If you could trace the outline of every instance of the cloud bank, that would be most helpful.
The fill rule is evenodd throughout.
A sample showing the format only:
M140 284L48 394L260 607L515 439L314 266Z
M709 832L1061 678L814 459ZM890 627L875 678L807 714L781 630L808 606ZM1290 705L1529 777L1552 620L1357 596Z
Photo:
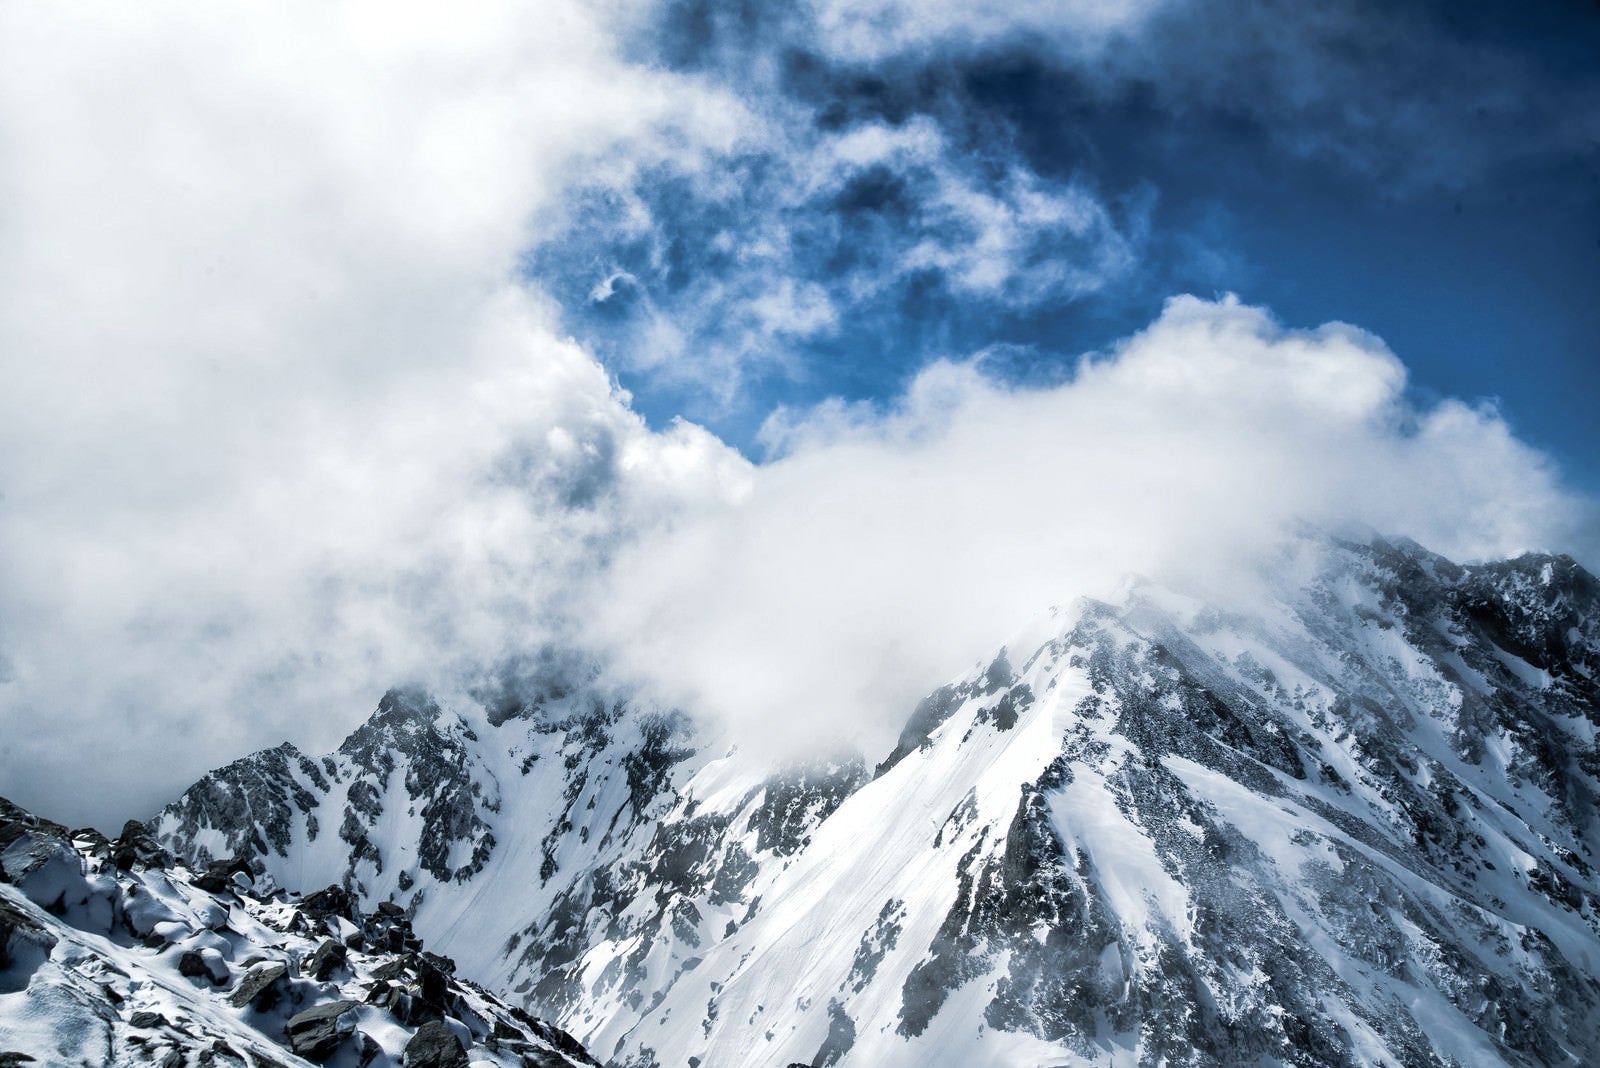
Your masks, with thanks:
M1406 398L1404 366L1378 339L1346 324L1290 331L1259 307L1179 296L1152 325L1108 354L1085 359L1070 381L1049 389L1019 389L986 377L982 361L935 363L888 412L836 403L772 417L767 437L784 455L755 471L748 493L623 551L592 617L613 665L669 700L727 718L783 750L819 736L883 746L918 696L998 648L1007 634L1047 607L1111 593L1124 577L1137 573L1222 601L1238 595L1256 566L1298 528L1404 533L1457 560L1496 557L1558 545L1597 559L1591 509L1564 494L1547 459L1519 442L1494 409L1450 401L1421 409Z

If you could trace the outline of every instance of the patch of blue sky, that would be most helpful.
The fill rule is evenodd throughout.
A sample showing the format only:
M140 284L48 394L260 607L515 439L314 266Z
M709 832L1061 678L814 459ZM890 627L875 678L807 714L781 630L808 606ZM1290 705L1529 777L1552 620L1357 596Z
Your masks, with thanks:
M1170 294L1236 292L1300 327L1340 318L1381 335L1408 365L1415 393L1496 402L1524 438L1554 453L1575 488L1600 493L1600 432L1591 413L1600 395L1600 115L1600 10L1590 4L1386 6L1346 0L1307 12L1297 4L1166 5L1117 47L1088 52L1044 37L936 41L905 52L841 59L821 46L804 9L673 4L639 41L659 62L737 85L775 133L707 174L646 173L630 190L595 190L561 238L530 253L527 271L556 294L574 333L596 349L654 424L685 415L759 458L759 430L768 413L834 398L885 404L930 360L986 353L989 372L1021 383L1058 381L1081 353L1106 347L1150 322Z

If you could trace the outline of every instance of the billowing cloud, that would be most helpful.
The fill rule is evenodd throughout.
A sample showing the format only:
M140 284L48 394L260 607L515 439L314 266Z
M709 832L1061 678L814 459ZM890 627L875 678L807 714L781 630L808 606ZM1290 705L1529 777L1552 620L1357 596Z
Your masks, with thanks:
M1019 389L985 377L981 363L936 363L923 372L892 410L835 403L775 418L767 436L785 455L756 471L748 493L623 552L590 619L622 669L667 699L719 715L783 750L819 737L884 745L917 695L988 654L1035 613L1083 595L1108 595L1128 574L1144 574L1208 597L1235 598L1259 562L1296 529L1401 532L1461 559L1556 546L1597 551L1583 506L1562 493L1546 459L1518 442L1495 412L1454 402L1419 408L1406 398L1404 366L1377 338L1339 323L1308 331L1285 329L1259 307L1181 297L1156 322L1108 355L1085 359L1071 380L1053 388Z
M594 358L561 335L547 299L518 276L518 257L574 178L691 161L737 140L744 110L724 94L620 59L601 7L557 2L448 10L433 5L311 4L9 6L0 16L0 185L8 205L0 239L0 589L0 779L6 790L46 794L64 819L147 805L206 766L284 737L327 746L393 681L545 636L568 572L590 568L627 526L741 474L743 460L687 425L650 434ZM82 767L113 769L110 782L89 790L74 781Z

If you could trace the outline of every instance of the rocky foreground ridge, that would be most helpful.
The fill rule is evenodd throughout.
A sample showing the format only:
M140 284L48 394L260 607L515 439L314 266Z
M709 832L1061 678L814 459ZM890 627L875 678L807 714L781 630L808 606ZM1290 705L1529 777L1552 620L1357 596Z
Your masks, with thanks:
M463 702L396 690L335 753L313 758L285 745L211 773L149 825L162 843L198 866L242 853L287 886L342 885L369 910L386 901L490 988L567 1029L610 1066L716 1068L725 1065L1600 1065L1600 582L1567 557L1545 556L1461 567L1410 543L1375 540L1300 546L1279 583L1240 605L1209 604L1137 582L1112 601L1080 601L1043 616L993 656L923 700L890 753L772 772L731 751L687 717L616 700L593 677L550 662Z
M305 897L284 891L247 862L221 862L197 874L177 863L135 822L114 842L93 831L71 832L0 799L0 1066L49 1068L157 1065L161 1068L290 1068L312 1064L367 1068L463 1068L493 1065L520 1068L578 1068L598 1065L573 1038L457 975L453 961L424 951L400 909L385 902L366 915L344 889L335 886Z

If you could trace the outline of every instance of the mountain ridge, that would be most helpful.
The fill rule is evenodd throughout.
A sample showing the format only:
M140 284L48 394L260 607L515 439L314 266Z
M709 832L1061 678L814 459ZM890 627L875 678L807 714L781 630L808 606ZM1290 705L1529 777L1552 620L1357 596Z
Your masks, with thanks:
M1304 586L1242 613L1134 583L1117 603L1085 601L1039 620L997 656L924 699L883 761L841 760L774 775L746 764L688 718L602 698L586 683L545 687L536 700L487 702L474 716L398 690L333 754L317 760L281 747L212 773L166 810L151 829L191 860L249 852L277 877L342 883L360 896L400 902L418 925L496 987L569 1029L613 1065L753 1063L1105 1063L1119 1057L1173 1063L1575 1063L1600 1059L1595 799L1600 788L1600 583L1568 557L1539 555L1462 567L1404 540L1324 544Z

